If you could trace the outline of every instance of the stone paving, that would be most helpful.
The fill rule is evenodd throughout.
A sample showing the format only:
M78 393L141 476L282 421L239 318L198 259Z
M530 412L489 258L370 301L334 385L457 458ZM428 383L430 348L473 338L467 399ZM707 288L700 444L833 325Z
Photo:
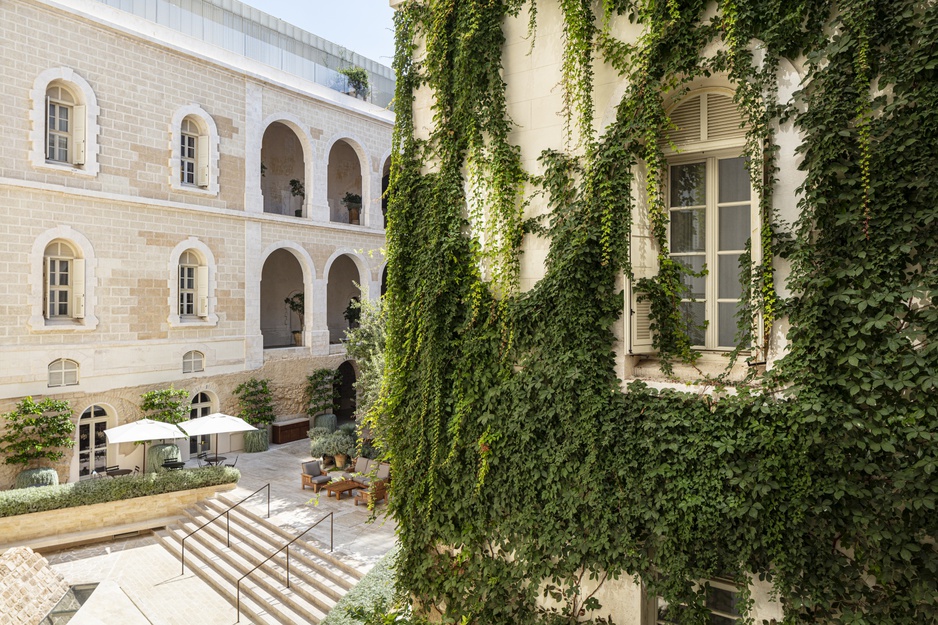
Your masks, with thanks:
M50 563L71 585L99 583L98 587L69 625L83 625L229 625L236 622L235 608L189 571L181 575L179 561L158 543L158 539L150 534L44 554ZM300 462L310 459L308 439L271 447L266 453L240 454L236 467L243 473L237 488L226 495L239 500L270 482L270 521L298 533L329 512L333 512L335 554L365 572L395 543L395 523L383 516L385 505L378 504L376 518L363 506L355 506L348 496L339 501L324 494L317 496L301 487ZM262 516L266 511L266 496L263 490L243 504ZM329 528L327 521L308 534L328 548ZM234 454L228 453L228 462L232 461Z

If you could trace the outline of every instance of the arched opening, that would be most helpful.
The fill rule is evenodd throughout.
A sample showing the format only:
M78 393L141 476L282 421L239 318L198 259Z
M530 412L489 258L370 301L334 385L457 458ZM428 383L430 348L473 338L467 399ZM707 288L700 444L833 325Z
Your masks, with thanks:
M389 186L390 170L391 160L389 156L385 161L382 172L381 192L383 221L383 227L387 228L387 214L388 202L387 191Z
M286 300L298 294L303 294L304 287L302 267L292 253L283 249L277 249L266 260L262 271L261 294L261 330L263 337L264 348L288 347L301 344L303 325L303 316L292 311ZM300 343L295 342L293 331L299 332ZM293 301L303 302L302 298L293 297Z
M386 264L382 271L381 282L380 294L383 296L387 293L387 266Z
M108 445L105 432L108 427L108 413L105 407L100 405L92 405L82 413L79 420L77 445L78 451L78 480L89 478L95 473L103 475L108 465L107 452Z
M328 163L328 190L327 199L330 210L330 221L339 223L360 224L362 220L362 165L357 153L349 143L343 140L339 140L331 147Z
M357 317L357 310L353 310L350 306L353 299L362 297L358 284L362 280L357 267L350 257L343 255L336 258L329 269L327 289L327 323L331 345L340 343L345 336L345 332Z
M350 361L345 361L337 369L339 376L335 383L335 390L338 397L336 413L338 424L355 422L355 413L357 406L355 388L354 386L357 378L355 370Z
M304 199L306 195L305 182L305 163L302 145L295 132L283 123L274 122L267 127L263 137L261 155L261 187L264 200L264 212L284 215L303 216Z
M192 399L190 407L190 419L194 419L206 416L213 412L213 404L212 399L208 393L200 392L195 395ZM201 435L189 437L189 455L197 454L201 452L207 452L211 450L211 439L210 435Z

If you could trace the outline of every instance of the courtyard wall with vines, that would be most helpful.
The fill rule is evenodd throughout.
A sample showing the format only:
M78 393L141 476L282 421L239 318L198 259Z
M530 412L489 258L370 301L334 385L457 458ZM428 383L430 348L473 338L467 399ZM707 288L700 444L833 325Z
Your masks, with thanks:
M752 576L771 582L789 623L917 624L938 621L936 432L938 420L938 4L925 0L430 0L403 3L397 14L397 113L388 218L387 368L382 397L370 417L394 466L390 509L399 524L398 586L448 622L534 624L605 620L595 586L610 578L633 578L670 602L688 606L677 617L683 624L708 622L699 580L729 575L745 589ZM635 282L650 302L661 367L697 360L678 309L687 270L669 258L661 141L670 126L664 103L695 80L713 74L729 77L746 128L752 180L761 200L763 261L751 271L742 329L758 313L767 329L788 327L787 350L771 372L714 393L661 392L637 380L624 388L616 372L614 326L624 314L621 277L633 277L628 253L636 205L646 207L660 261L656 276ZM560 19L559 71L566 139L541 155L537 169L524 165L506 95L503 61L509 24L527 21L530 46L537 46L538 21ZM778 198L778 131L795 129L803 181L795 197ZM519 289L523 248L534 237L549 242L542 276L531 288ZM596 77L614 72L624 87L609 124L597 122ZM779 63L803 67L799 90L791 103L777 100ZM786 224L776 215L779 202L797 202L798 220ZM432 93L431 121L414 104ZM778 265L790 266L781 298Z

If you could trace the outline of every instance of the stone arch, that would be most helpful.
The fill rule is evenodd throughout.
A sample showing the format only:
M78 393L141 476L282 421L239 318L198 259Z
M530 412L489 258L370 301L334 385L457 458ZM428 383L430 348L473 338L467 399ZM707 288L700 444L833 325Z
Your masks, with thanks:
M306 331L312 326L313 294L313 285L316 275L314 264L307 251L294 242L281 241L272 244L262 253L260 296L258 303L259 311L260 328L265 348L287 347L305 344ZM304 306L302 318L298 317L284 300L299 292L304 293ZM303 337L298 344L293 332L300 332Z
M37 76L30 91L31 104L30 113L31 129L29 134L30 144L30 160L33 166L51 168L80 175L95 176L99 173L98 152L98 136L100 132L98 121L100 111L95 94L90 84L80 75L70 68L64 67L46 69ZM56 81L60 81L73 88L85 109L84 121L85 125L84 142L85 162L79 167L66 164L53 164L46 161L45 147L46 117L46 92L50 84Z
M326 199L329 206L330 221L340 223L354 223L349 213L341 202L346 192L358 194L363 199L358 218L358 224L366 225L366 216L372 198L370 160L361 140L351 133L344 132L335 135L324 144L324 155L326 163L327 179ZM358 162L357 170L349 166L350 153L354 155Z
M313 158L313 143L305 124L297 116L286 113L276 113L267 117L261 125L260 144L254 147L260 155L262 174L260 179L265 213L283 214L294 216L306 216L308 212L307 207L312 196L311 184L314 178ZM276 152L274 144L277 140L290 141L289 136L284 134L275 124L282 126L291 131L294 137L300 144L302 163L297 165L294 153L283 156ZM294 196L290 183L294 178L304 186L304 197ZM268 163L264 162L267 157Z

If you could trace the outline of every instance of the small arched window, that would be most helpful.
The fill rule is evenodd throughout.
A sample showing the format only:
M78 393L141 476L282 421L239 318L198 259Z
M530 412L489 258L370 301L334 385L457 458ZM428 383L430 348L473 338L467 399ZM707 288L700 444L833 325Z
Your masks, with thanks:
M67 359L58 359L49 364L48 369L48 387L57 387L78 385L79 381L79 367L77 362Z
M32 102L30 113L31 122L29 159L35 167L46 167L71 174L95 176L98 172L97 151L97 135L100 130L97 121L99 110L96 97L89 83L70 68L61 67L45 70L36 77L30 95Z
M209 137L202 129L196 117L188 116L182 122L180 136L180 180L181 184L190 186L207 187L209 183Z
M79 104L74 94L64 83L57 81L50 84L46 91L46 109L47 113L46 132L46 159L50 161L80 165L84 164L85 150L85 107Z
M186 352L183 358L183 373L191 373L204 371L204 353L194 350L192 351Z
M84 317L85 283L85 264L83 259L78 258L74 249L69 243L61 240L53 240L44 250L44 315L46 319L65 319L69 318L80 319Z

